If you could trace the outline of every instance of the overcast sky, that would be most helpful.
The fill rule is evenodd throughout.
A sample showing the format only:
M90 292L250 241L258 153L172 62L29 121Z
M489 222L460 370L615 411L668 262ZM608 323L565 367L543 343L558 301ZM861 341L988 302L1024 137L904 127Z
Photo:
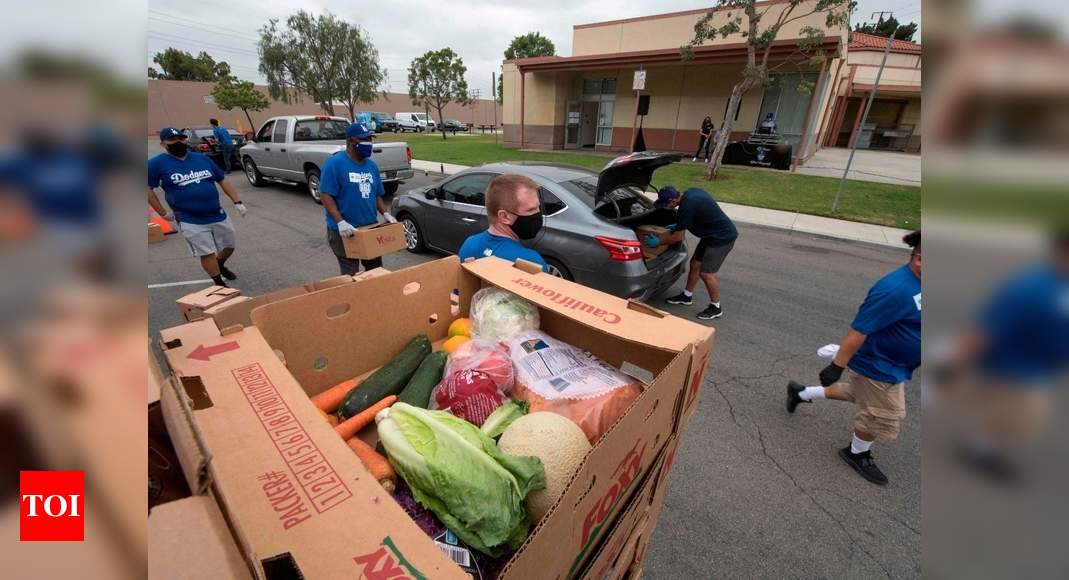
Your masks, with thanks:
M563 0L518 1L514 0L393 0L356 2L336 0L151 0L148 5L148 58L171 46L194 53L204 50L218 60L226 60L237 77L263 83L264 79L257 71L256 39L258 29L271 18L284 19L301 8L316 13L328 11L367 30L380 54L380 64L387 70L390 91L407 93L407 67L412 59L428 51L449 46L461 56L467 68L469 88L480 90L484 98L490 95L491 73L499 71L503 52L513 37L535 30L553 40L559 55L571 55L572 25L711 6L710 0L601 0L590 2ZM893 10L901 21L920 21L921 0L859 0L854 21L866 21L875 10Z

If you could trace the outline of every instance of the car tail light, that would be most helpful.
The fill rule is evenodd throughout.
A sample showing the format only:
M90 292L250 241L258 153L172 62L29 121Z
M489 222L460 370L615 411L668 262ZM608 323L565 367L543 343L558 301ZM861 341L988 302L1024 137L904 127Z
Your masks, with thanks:
M609 251L610 259L617 261L629 261L641 259L642 257L641 244L636 240L626 240L602 236L595 236L596 240Z
M209 145L205 144L202 143L197 146L198 151L209 151L210 149Z
M410 147L406 147L407 161L408 159L409 164L411 164L413 157Z

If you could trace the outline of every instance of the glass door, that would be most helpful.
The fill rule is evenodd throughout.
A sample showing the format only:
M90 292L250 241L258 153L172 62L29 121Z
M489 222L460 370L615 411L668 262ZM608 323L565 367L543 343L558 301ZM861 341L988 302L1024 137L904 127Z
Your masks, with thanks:
M565 126L565 138L564 149L575 149L579 148L579 143L581 119L581 103L577 100L569 100L567 107Z
M597 123L597 145L601 145L608 146L612 144L613 116L614 110L614 101L602 100L600 104Z

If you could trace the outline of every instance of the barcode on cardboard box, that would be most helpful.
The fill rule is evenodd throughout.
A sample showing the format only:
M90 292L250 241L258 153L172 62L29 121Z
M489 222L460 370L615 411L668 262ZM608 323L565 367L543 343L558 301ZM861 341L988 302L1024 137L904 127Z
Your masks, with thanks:
M463 567L471 567L471 557L470 552L466 549L435 541L440 550L456 564Z

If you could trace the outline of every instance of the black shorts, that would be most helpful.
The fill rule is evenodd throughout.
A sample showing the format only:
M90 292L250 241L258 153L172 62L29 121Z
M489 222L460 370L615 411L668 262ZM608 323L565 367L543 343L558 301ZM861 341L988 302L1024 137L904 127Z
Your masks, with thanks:
M718 245L713 245L714 241L708 238L703 238L700 241L691 259L701 263L700 272L714 274L718 272L727 256L733 248L734 241Z

